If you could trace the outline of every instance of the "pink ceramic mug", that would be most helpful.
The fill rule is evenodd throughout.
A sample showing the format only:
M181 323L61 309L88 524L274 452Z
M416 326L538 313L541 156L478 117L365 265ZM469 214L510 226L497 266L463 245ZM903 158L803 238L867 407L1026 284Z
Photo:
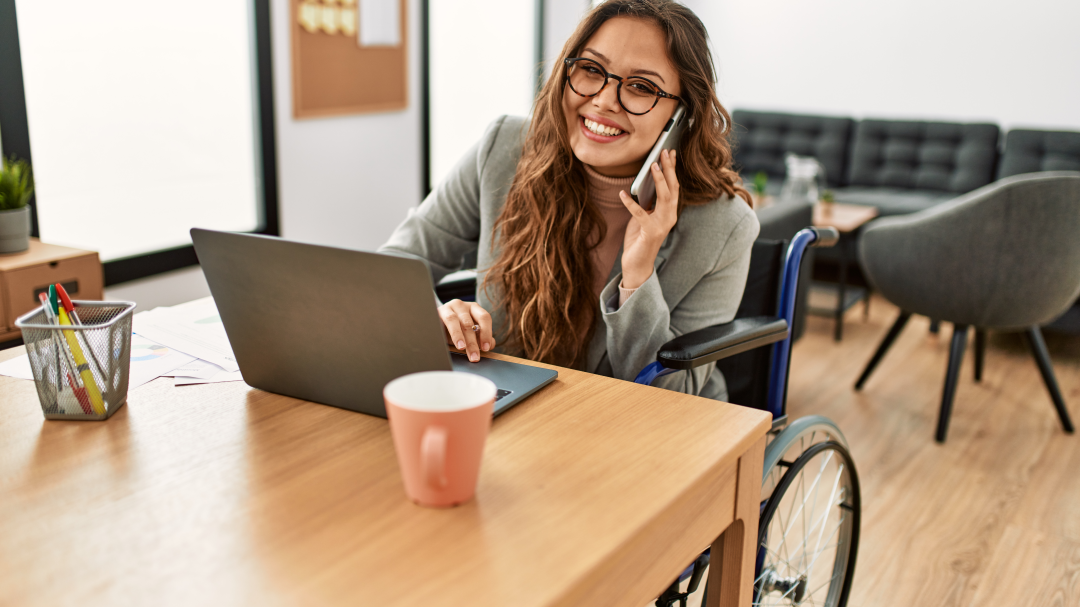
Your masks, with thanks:
M383 394L398 461L408 498L420 505L434 507L453 507L474 497L486 438L491 424L496 387L490 380L471 374L446 371L433 371L407 375L394 380L385 386Z

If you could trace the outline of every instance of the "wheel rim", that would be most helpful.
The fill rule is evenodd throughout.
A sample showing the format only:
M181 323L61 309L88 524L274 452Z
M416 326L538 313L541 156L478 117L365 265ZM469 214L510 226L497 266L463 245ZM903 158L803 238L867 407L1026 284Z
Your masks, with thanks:
M858 483L849 453L841 444L830 440L814 443L809 432L803 439L810 445L793 461L781 459L779 479L772 490L772 496L764 507L760 521L758 562L756 567L754 606L790 605L839 606L846 602L854 561L858 529L859 505ZM796 441L790 451L796 454L800 441Z

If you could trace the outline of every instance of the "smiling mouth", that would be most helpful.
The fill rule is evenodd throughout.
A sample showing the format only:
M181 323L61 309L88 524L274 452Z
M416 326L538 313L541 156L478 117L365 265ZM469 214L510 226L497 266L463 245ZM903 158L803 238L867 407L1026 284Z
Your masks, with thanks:
M583 117L582 119L585 127L591 132L600 136L613 137L626 133L624 131L614 127L603 125Z

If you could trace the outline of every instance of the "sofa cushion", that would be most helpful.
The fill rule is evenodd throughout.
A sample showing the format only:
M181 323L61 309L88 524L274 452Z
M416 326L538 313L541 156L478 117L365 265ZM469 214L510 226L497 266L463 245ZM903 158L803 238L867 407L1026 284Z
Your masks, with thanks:
M1002 178L1014 175L1034 172L1068 170L1072 171L1080 170L1080 132L1023 130L1019 129L1007 132L1005 147L998 170L997 178Z
M913 189L855 186L834 190L834 195L837 202L878 207L880 216L898 215L911 213L920 211L955 197L955 193L932 190L919 190Z
M742 174L745 181L749 182L757 172L763 171L773 178L782 180L786 174L784 159L787 153L816 157L825 168L827 184L834 185L841 183L844 178L849 139L853 123L853 119L820 116L737 110L732 113L735 144L735 164Z
M993 180L999 134L998 126L991 124L969 124L905 121L864 120L856 125L847 179L847 185L904 188L959 193L964 193L987 184Z

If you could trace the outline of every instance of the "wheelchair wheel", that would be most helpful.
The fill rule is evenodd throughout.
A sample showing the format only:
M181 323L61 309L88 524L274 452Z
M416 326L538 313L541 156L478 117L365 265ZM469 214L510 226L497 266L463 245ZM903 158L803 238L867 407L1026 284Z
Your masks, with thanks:
M859 485L853 461L840 433L831 422L823 424L818 420L799 420L780 433L767 448L766 465L770 462L769 453L774 456L772 469L766 469L764 474L767 487L763 487L763 508L759 524L759 546L755 578L754 606L792 605L845 606L849 594L857 551L860 511ZM764 502L764 489L769 489L768 499Z
M763 468L763 480L761 494L762 504L768 500L787 468L780 461L792 462L802 453L814 444L831 440L847 447L847 440L836 424L826 417L818 415L812 415L799 418L771 436L765 452Z

